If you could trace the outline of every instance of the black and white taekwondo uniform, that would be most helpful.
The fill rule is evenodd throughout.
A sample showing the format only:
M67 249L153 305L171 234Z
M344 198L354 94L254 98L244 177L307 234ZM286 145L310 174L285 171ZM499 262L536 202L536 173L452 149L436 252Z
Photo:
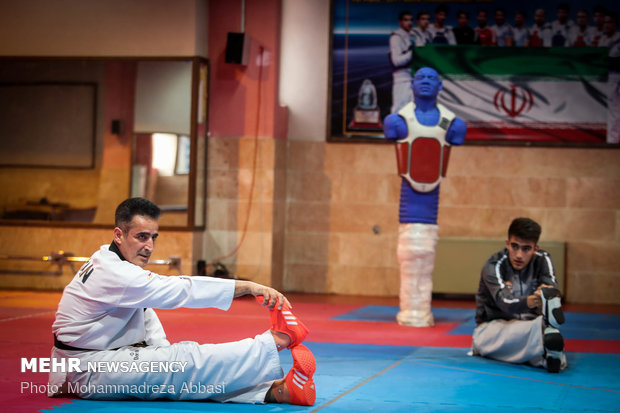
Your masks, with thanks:
M190 341L170 344L153 308L166 309L181 308L216 308L227 311L234 297L234 281L207 277L175 276L162 276L126 261L114 243L101 247L79 271L63 292L52 328L55 342L51 358L79 358L81 372L72 371L50 373L49 389L61 389L59 393L70 391L80 397L88 399L119 399L136 398L149 400L159 398L182 400L206 399L248 403L262 403L273 381L284 377L273 336L268 331L252 339L220 344L200 344ZM140 362L168 363L176 361L175 371L184 363L184 371L162 372L150 367L147 372L141 371L94 372L86 370L89 362L108 362L107 367L114 363L126 362L125 366L146 366Z

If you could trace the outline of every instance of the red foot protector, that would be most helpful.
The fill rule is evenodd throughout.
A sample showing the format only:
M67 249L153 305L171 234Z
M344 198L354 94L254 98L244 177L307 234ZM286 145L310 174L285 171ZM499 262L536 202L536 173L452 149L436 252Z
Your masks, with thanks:
M313 379L313 375L316 369L316 361L311 351L305 345L298 345L291 350L294 362L293 368L290 370L285 379L285 384L289 392L290 404L310 406L315 403L316 395L315 385Z
M291 308L286 304L283 305L282 310L277 310L277 303L270 311L271 330L283 333L289 336L291 341L288 347L290 349L300 344L304 340L308 333L307 327L291 312ZM264 296L259 296L255 299L262 305L264 301Z

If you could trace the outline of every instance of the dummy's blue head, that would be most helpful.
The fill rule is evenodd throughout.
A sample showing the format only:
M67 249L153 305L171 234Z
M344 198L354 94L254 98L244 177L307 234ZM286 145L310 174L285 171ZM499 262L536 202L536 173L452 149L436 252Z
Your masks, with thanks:
M442 88L442 83L436 70L429 67L423 67L416 72L412 81L411 86L415 98L424 100L435 99Z

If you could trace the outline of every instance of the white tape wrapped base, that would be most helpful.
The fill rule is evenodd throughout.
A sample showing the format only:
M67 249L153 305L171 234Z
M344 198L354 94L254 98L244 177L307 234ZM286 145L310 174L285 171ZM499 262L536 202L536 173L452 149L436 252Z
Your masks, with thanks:
M432 274L434 266L435 252L438 236L438 225L412 223L414 224L399 224L399 238L397 251L401 277L400 292L400 310L397 316L397 322L402 325L417 327L426 327L434 325L434 319L431 310L432 286Z

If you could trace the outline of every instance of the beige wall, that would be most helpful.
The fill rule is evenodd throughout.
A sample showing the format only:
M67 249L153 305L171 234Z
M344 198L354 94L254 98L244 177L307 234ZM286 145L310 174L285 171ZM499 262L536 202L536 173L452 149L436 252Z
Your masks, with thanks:
M282 54L280 66L280 103L288 107L288 140L325 141L326 125L329 103L328 86L330 39L330 0L299 1L295 0L282 0Z
M620 269L615 258L620 254L620 151L600 149L568 149L465 146L453 149L447 179L442 182L439 215L440 237L489 238L505 240L508 223L517 216L529 216L541 223L543 229L542 240L567 242L566 283L567 299L572 302L593 303L620 303L616 293L620 285ZM288 187L284 287L289 290L349 294L394 295L398 293L398 269L396 261L396 246L400 179L396 176L395 155L392 145L368 144L350 144L290 141L288 153ZM382 230L374 235L372 228L377 224Z
M208 11L206 0L118 0L25 0L3 0L0 21L0 39L11 39L0 42L0 55L24 56L207 56L206 32Z
M207 227L202 255L209 262L216 260L221 262L239 277L281 288L283 271L286 171L282 163L286 161L286 141L277 139L229 138L210 138L209 143L207 194ZM254 184L251 183L256 156L256 168Z

